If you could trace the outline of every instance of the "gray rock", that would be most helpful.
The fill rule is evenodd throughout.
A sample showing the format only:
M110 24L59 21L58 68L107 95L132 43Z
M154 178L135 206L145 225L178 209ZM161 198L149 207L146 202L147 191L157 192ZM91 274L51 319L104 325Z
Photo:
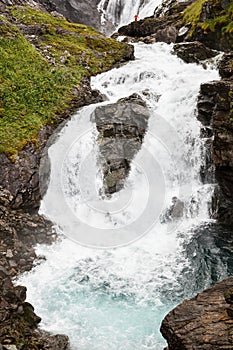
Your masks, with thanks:
M178 35L178 31L176 27L171 25L163 29L157 31L155 38L157 42L164 42L168 44L177 42L176 41L177 35Z
M177 198L178 197L173 197L172 200L172 204L161 216L160 221L163 223L171 221L177 220L183 217L184 213L184 202Z
M46 340L46 344L44 348L44 350L70 350L69 339L66 335L58 334L59 335L49 336Z
M55 6L56 12L60 13L61 14L71 21L76 23L80 23L92 26L93 27L99 29L101 28L100 14L97 8L97 6L99 2L99 0L65 0L67 1L61 0L51 0L50 2Z
M6 258L12 258L13 256L12 250L11 249L7 249L6 256Z
M106 194L110 194L119 191L124 185L125 180L129 173L131 161L139 150L140 150L144 135L147 129L149 116L149 112L143 99L138 94L134 94L127 98L121 99L116 103L97 107L93 114L99 134L98 141L99 145L100 161L103 173L104 181L104 190Z
M187 63L199 63L199 61L214 57L218 54L218 52L210 49L208 48L203 44L199 42L195 41L196 42L190 42L175 44L174 47L174 51L178 57L182 59Z
M211 126L214 134L214 140L211 139L211 143L212 147L211 152L211 162L215 167L215 175L219 186L216 193L217 200L214 210L219 221L223 222L229 225L233 223L233 218L232 214L233 210L233 135L232 121L233 115L231 108L233 89L233 82L229 79L223 79L220 81L212 81L201 85L200 94L198 98L198 113L197 118L201 121L204 126Z

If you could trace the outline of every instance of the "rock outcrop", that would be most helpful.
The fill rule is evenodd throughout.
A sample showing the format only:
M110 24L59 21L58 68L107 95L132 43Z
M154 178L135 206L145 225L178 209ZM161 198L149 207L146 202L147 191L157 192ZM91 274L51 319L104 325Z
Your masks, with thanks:
M222 60L219 65L219 71L223 78L219 81L215 81L207 83L201 85L200 93L198 101L198 118L202 123L206 131L209 130L209 135L211 139L212 137L211 129L215 138L214 139L212 145L212 160L215 166L215 174L219 187L217 194L217 218L222 222L229 224L233 223L233 168L233 113L232 109L233 95L233 86L232 73L233 57L232 53L224 55Z
M137 22L133 22L128 25L119 28L118 33L121 35L127 36L131 38L137 38L137 41L143 41L147 43L150 43L162 41L168 43L176 42L178 34L178 30L180 26L180 14L176 14L168 18L167 16L160 18L148 18Z
M187 63L199 63L200 61L208 59L214 57L219 53L208 48L203 44L195 41L196 42L191 42L179 43L174 45L174 51L176 55L182 59Z
M0 2L8 6L17 5L21 5L25 6L26 5L40 8L45 10L53 14L59 14L63 16L72 22L76 23L80 23L91 26L97 29L101 29L101 15L97 8L99 0L65 0L66 1L60 0L1 0Z
M66 18L75 23L80 23L88 25L93 27L97 29L101 29L101 18L100 13L97 8L99 1L100 0L65 0L67 1L62 0L50 0L51 5L54 6L55 10L65 16Z
M94 116L99 134L98 141L99 145L100 161L102 167L104 188L105 194L111 194L118 191L123 188L125 180L129 174L130 164L136 153L140 150L143 139L148 126L149 112L143 99L138 94L134 94L129 97L121 99L115 103L97 107L94 113Z
M231 300L229 291L233 286L233 277L229 277L221 282L197 295L197 296L189 300L184 301L167 315L162 322L161 331L164 337L168 341L168 350L210 350L231 349L233 346L233 319L231 311L231 305L228 305L229 299Z
M127 41L142 41L146 43L163 42L169 43L192 42L197 41L203 44L210 49L226 51L231 51L233 47L232 26L232 7L230 0L223 1L219 0L208 0L202 3L196 0L184 1L167 0L155 9L154 16L138 21L122 27L118 30L118 34L123 35L128 37Z

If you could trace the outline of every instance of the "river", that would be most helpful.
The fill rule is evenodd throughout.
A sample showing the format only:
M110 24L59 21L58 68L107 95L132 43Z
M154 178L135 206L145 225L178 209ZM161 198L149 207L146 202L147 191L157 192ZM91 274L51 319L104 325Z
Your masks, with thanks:
M185 63L172 53L172 45L158 43L149 45L137 43L135 47L135 61L92 78L92 87L101 91L108 99L107 104L137 92L146 101L150 114L149 126L141 150L135 158L125 188L110 198L100 194L101 176L98 164L98 148L96 144L97 131L92 116L95 105L85 107L76 113L60 132L55 142L49 148L51 171L49 187L41 206L41 213L53 221L62 238L52 246L38 246L37 253L46 257L46 261L21 277L20 282L27 286L28 301L34 305L36 313L42 317L41 327L53 333L65 333L70 337L72 350L162 350L166 344L159 332L161 322L166 313L179 302L228 274L228 264L220 256L220 248L213 240L208 248L214 222L210 217L211 199L215 185L201 182L200 170L205 164L205 139L199 137L201 125L196 118L196 101L201 83L220 78L213 62L205 66ZM174 201L174 196L182 205L182 215L173 218L167 214ZM200 243L200 232L207 238Z

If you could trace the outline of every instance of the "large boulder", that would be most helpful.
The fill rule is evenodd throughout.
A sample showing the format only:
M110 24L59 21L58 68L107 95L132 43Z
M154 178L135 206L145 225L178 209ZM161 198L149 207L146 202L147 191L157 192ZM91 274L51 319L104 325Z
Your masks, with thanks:
M199 61L208 59L214 57L219 53L208 48L203 44L199 42L195 41L196 42L189 42L179 43L174 45L174 51L178 57L182 59L187 63L198 63Z
M94 113L94 117L99 134L98 140L101 166L102 167L104 186L104 190L106 194L111 194L120 190L124 185L125 180L129 173L131 161L140 149L148 124L149 112L143 99L138 94L134 94L129 97L121 99L115 103L97 107Z
M180 14L176 14L170 17L165 16L160 18L155 18L151 17L137 22L133 22L128 25L119 28L118 33L121 35L138 38L143 39L141 38L147 37L153 35L156 41L164 41L168 43L175 42L177 37L179 25Z
M167 341L169 346L169 350L212 350L229 349L233 348L233 318L228 313L229 306L225 299L226 292L233 286L233 277L229 277L221 282L197 295L197 296L189 300L185 300L168 314L164 319L161 326L161 333Z

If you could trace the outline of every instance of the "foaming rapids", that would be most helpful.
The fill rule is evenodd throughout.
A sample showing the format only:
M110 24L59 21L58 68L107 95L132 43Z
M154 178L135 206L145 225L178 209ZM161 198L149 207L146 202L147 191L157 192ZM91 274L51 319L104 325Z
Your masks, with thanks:
M186 64L171 53L172 46L159 43L153 45L135 44L136 60L92 79L92 86L107 96L107 103L115 102L120 98L136 93L145 100L150 111L149 127L141 150L135 158L125 188L110 198L101 195L101 174L97 164L96 130L92 115L95 105L83 108L62 129L57 140L49 149L51 171L49 187L42 204L41 212L53 221L62 234L61 240L52 246L38 246L37 253L46 257L46 261L21 278L20 282L28 287L28 299L35 307L37 314L42 317L42 327L54 333L66 333L70 337L72 350L140 350L144 349L163 350L165 343L159 332L160 323L165 314L182 299L191 295L212 282L204 278L196 283L197 268L187 256L185 249L197 230L211 222L209 215L209 207L214 185L200 182L200 170L205 158L203 151L204 140L200 138L200 125L195 116L195 105L201 82L220 78L216 70L209 65L205 70L201 65ZM111 229L111 240L98 243L99 233ZM219 277L227 274L222 264ZM206 265L206 276L211 266ZM96 249L104 246L110 249ZM119 242L112 237L120 237Z

